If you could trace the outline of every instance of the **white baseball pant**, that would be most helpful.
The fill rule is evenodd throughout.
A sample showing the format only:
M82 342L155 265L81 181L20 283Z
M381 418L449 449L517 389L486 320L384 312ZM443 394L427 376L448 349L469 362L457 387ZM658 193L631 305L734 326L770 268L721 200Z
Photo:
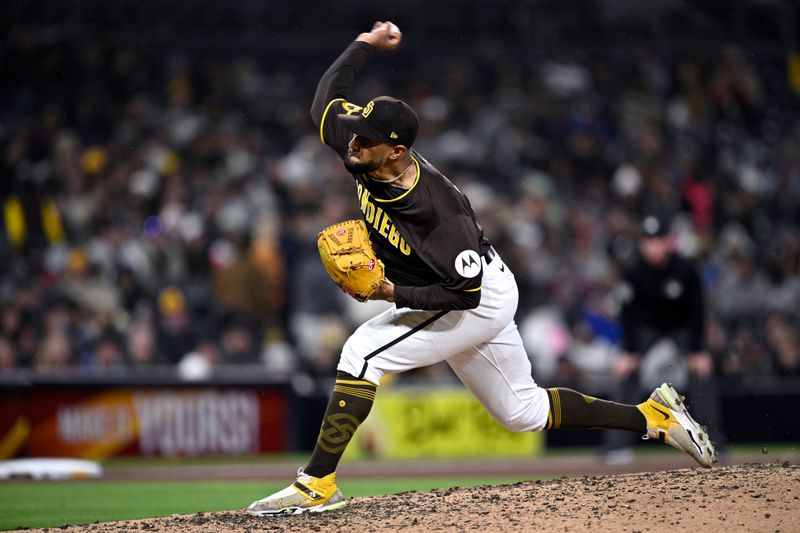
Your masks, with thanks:
M547 421L549 403L546 391L535 383L531 374L531 366L513 318L518 304L518 290L514 276L496 253L488 265L484 255L480 305L476 309L460 311L426 311L392 307L361 325L346 342L338 366L339 370L378 385L383 375L397 373L446 361L464 384L488 411L496 421L511 431L536 431L544 428Z

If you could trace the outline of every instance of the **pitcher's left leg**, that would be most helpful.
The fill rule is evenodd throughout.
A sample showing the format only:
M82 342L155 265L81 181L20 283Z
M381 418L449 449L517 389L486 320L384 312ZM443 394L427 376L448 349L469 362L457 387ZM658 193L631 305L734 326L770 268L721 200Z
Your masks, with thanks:
M501 333L491 341L447 359L453 370L498 423L512 431L531 431L562 428L585 429L611 428L632 431L649 438L657 439L687 453L703 466L710 467L716 460L716 452L705 431L688 413L682 399L671 386L665 384L655 390L649 399L638 405L621 404L596 398L565 388L544 389L537 386L531 375L531 367L515 325L512 321Z
M549 402L547 392L536 384L532 377L531 366L514 322L512 321L490 342L484 343L446 359L449 365L464 384L487 410L496 421L511 431L536 431L544 429L547 423Z

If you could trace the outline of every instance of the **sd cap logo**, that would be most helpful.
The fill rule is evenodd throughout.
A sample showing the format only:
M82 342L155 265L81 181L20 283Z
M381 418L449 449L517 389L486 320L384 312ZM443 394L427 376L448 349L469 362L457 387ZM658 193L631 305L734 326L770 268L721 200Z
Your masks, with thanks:
M374 102L370 101L364 108L362 112L362 116L363 118L367 118L371 113L374 107Z

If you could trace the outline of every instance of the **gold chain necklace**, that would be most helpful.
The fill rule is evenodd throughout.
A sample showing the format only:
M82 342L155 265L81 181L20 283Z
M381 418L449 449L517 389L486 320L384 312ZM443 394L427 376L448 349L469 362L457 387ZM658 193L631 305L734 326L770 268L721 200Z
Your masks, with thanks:
M396 176L387 180L378 180L382 183L386 183L387 184L392 183L400 179L408 170L413 164L413 160L407 167Z

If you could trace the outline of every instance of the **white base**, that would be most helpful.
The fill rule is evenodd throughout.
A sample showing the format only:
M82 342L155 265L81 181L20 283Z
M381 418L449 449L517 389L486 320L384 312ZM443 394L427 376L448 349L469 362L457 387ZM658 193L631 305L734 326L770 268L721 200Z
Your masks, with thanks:
M0 479L27 478L39 480L48 479L52 480L73 479L98 478L102 477L102 467L98 462L78 459L56 458L36 458L32 459L20 459L4 461L0 461Z

